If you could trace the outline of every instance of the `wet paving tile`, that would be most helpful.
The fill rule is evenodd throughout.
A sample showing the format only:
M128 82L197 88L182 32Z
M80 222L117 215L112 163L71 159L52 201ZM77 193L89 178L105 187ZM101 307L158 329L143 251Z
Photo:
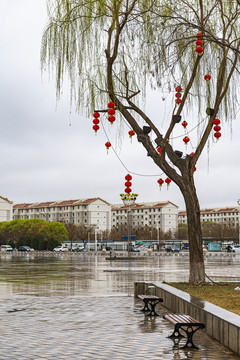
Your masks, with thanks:
M72 258L68 256L62 259L57 257L46 259L33 259L29 262L15 259L7 262L1 261L0 279L0 287L6 291L0 295L0 341L1 345L0 360L102 360L144 360L149 359L154 360L163 359L175 360L188 359L196 360L217 359L228 359L233 360L239 358L201 332L195 334L195 342L199 345L199 350L183 350L175 346L172 340L168 338L172 331L172 326L161 317L166 310L158 304L159 317L154 318L148 318L141 312L142 302L133 298L133 285L134 281L150 280L155 281L166 279L168 271L171 278L174 274L176 280L187 262L177 258L173 259L169 257L163 261L150 260L129 266L126 262L111 264L102 258L76 256ZM231 266L226 270L227 264L216 263L214 270L212 262L210 268L213 276L220 273L223 267L226 275L237 276L237 266ZM9 278L9 283L1 283L3 277ZM6 275L10 270L10 277Z

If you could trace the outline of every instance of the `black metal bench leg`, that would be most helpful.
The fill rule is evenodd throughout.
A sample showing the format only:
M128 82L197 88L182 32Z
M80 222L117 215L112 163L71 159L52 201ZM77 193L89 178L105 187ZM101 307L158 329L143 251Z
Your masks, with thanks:
M169 338L174 338L172 339L176 338L180 338L185 337L179 332L181 331L179 331L181 327L177 324L176 324L173 332L172 335L169 336Z
M150 311L150 309L148 305L149 300L147 299L143 299L144 304L144 308L141 310L144 312Z
M181 328L186 334L187 336L187 340L186 344L182 347L182 349L191 348L199 349L198 348L198 347L194 345L193 340L193 336L196 331L200 329L200 327L195 328L195 330L192 326L188 326L190 327L187 327L187 329Z

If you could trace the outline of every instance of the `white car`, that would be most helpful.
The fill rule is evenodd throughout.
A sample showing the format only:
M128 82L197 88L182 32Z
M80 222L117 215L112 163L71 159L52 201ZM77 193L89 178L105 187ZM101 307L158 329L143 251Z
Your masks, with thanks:
M232 245L232 251L236 253L236 254L240 254L240 244L235 244L237 245Z
M2 250L0 251L8 252L12 252L13 250L11 246L9 245L1 245L0 249Z
M58 246L52 250L55 252L67 252L68 250L69 249L65 246Z

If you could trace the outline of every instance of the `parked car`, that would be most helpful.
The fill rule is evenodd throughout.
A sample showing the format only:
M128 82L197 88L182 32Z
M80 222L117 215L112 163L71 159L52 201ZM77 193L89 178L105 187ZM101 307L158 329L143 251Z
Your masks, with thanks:
M11 246L9 245L1 245L0 249L6 252L12 252L13 250Z
M32 249L28 246L20 246L18 249L18 251L23 252L30 252L31 250Z
M68 247L68 250L71 251L75 252L79 252L84 250L84 246L80 245L73 245L71 249L71 247Z
M165 251L168 252L179 252L179 249L174 245L168 245L166 246L165 247Z
M133 246L131 249L132 252L140 252L140 250L138 246Z
M69 249L65 246L58 246L52 250L55 252L67 252L68 250Z
M235 252L236 254L240 254L240 244L238 244L230 246L232 247L232 252Z

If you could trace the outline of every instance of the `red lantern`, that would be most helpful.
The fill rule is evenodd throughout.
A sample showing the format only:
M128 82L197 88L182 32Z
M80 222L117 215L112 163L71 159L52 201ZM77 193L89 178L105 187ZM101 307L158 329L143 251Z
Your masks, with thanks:
M215 125L213 129L214 129L214 131L218 132L222 129L221 128L219 125Z
M110 115L108 118L108 120L112 125L115 120L115 116Z
M132 186L132 183L130 181L126 181L125 184L126 188L127 186L128 188Z
M200 32L197 33L196 36L198 39L202 39L203 38L203 34L201 30Z
M132 189L131 191L131 188L125 188L125 191L127 194L131 193Z
M220 120L218 119L214 119L213 122L214 125L219 125L220 124Z
M157 181L159 185L161 191L161 188L164 183L163 178L162 180L161 178L157 180Z
M170 178L166 178L165 181L165 182L167 185L167 189L168 189L171 182L171 179Z
M183 120L182 125L185 129L186 128L188 124L185 120L184 122Z
M161 157L161 152L162 150L160 146L159 148L158 146L157 151Z
M128 173L125 177L125 180L129 181L132 180L132 176L129 174Z
M196 52L197 52L199 56L201 56L204 50L201 46L199 46L196 48Z
M96 134L99 129L99 127L96 123L93 127L93 129L95 132Z
M187 136L183 138L183 141L185 142L186 146L187 144L190 140Z
M98 123L99 125L99 121L96 117L93 121L93 123L97 125Z
M178 91L175 95L176 98L181 98L182 96L183 95L179 92Z
M115 106L114 101L113 103L112 101L108 103L108 108L114 108Z
M179 86L178 85L175 89L176 92L181 92L182 90L183 89Z
M193 157L195 153L192 152L190 155L192 157Z
M111 143L110 142L106 142L105 145L107 149L108 151L111 146Z
M197 170L195 166L194 168L194 172Z
M115 114L115 110L111 108L111 109L108 110L108 114L110 115L114 115Z
M95 118L99 118L100 116L101 115L97 112L94 112L93 117Z
M204 76L204 78L207 82L210 81L211 77L211 75L207 74Z
M180 104L182 100L178 98L179 99L177 99L174 101L178 104Z
M196 46L202 46L203 45L203 41L199 39L196 41Z
M134 130L130 130L128 133L130 138L133 138L131 137L135 135L135 134Z
M218 140L221 136L221 133L219 132L215 132L214 134L214 138L215 136Z

